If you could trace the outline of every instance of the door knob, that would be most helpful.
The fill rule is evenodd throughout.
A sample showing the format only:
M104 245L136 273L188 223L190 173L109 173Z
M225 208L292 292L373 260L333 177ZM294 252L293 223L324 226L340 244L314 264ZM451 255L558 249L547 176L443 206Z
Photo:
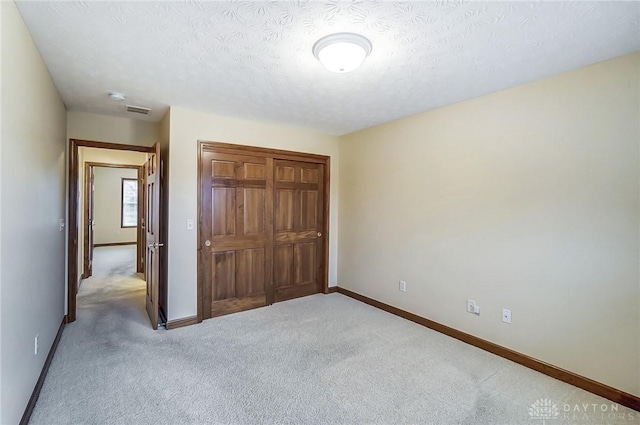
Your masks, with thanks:
M317 234L318 237L321 237L322 235L321 231L320 233L319 231Z
M204 244L205 244L205 246L209 247L211 246L211 242L210 240L206 240Z

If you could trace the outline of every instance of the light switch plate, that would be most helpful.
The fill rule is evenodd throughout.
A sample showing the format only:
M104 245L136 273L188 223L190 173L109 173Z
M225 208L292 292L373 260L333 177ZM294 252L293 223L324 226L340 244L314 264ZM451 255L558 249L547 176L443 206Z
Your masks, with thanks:
M400 280L399 283L399 291L404 292L406 292L406 281Z
M187 219L186 222L186 229L189 230L193 230L194 228L194 221L191 219Z
M507 323L511 323L511 310L504 308L503 307L502 320L503 322Z

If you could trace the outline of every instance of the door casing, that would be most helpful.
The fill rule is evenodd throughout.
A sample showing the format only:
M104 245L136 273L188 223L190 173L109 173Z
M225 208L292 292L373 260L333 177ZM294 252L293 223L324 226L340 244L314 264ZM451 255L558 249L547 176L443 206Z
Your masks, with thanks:
M76 300L79 280L78 271L78 240L81 234L79 227L79 214L84 212L80 210L79 199L79 192L80 188L78 182L79 171L78 156L78 151L79 147L86 147L115 150L149 153L153 152L152 147L122 144L76 139L69 139L69 159L68 172L69 184L68 207L69 214L67 226L68 243L67 250L67 264L68 268L67 287L67 322L72 322L76 320Z
M101 163L97 162L85 162L85 180L83 209L85 229L82 229L84 241L83 248L84 265L83 270L82 279L88 278L93 274L90 265L92 258L92 239L89 234L89 229L90 211L93 207L91 198L95 195L89 186L94 182L90 178L92 171L95 167L112 168L133 169L137 170L138 188L138 228L136 236L137 237L136 270L139 274L143 272L144 241L141 239L140 230L144 225L144 217L140 213L144 206L142 203L144 202L143 190L141 182L143 166L126 164Z
M93 243L94 197L94 171L92 167L85 162L84 177L84 205L83 209L84 213L84 226L82 230L84 242L83 247L83 272L80 279L86 279L92 275Z
M202 249L204 242L201 237L201 229L203 224L202 209L202 193L200 185L202 177L202 162L203 152L208 151L237 155L248 155L254 157L262 157L285 160L324 164L323 197L323 202L322 206L324 219L322 233L321 265L320 269L322 275L320 279L323 293L329 294L328 279L329 247L329 227L330 157L321 155L274 149L256 147L202 140L198 140L198 171L197 183L198 189L197 201L198 221L198 245L197 252L198 258L197 281L197 323L203 322L204 313L204 272L201 267L202 261Z

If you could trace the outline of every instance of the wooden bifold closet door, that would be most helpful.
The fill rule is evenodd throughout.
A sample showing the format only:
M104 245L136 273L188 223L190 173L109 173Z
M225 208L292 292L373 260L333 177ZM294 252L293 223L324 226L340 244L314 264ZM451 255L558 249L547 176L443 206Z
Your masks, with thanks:
M201 143L200 155L199 270L199 320L268 305L275 302L322 292L326 275L324 256L324 164L280 158L269 150L240 147L235 148L220 148L221 143ZM312 156L312 160L318 161L317 156Z

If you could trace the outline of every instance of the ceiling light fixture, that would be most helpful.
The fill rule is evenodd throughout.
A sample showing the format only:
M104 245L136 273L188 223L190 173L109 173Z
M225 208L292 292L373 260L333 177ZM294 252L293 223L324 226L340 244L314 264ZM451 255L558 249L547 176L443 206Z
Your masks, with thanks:
M352 33L337 33L323 37L316 42L313 47L313 54L323 65L328 71L339 73L345 73L350 72L359 67L372 50L372 44L367 38L361 35Z
M122 93L116 92L111 92L110 94L109 92L109 97L114 100L118 101L122 101L126 100L126 95Z

